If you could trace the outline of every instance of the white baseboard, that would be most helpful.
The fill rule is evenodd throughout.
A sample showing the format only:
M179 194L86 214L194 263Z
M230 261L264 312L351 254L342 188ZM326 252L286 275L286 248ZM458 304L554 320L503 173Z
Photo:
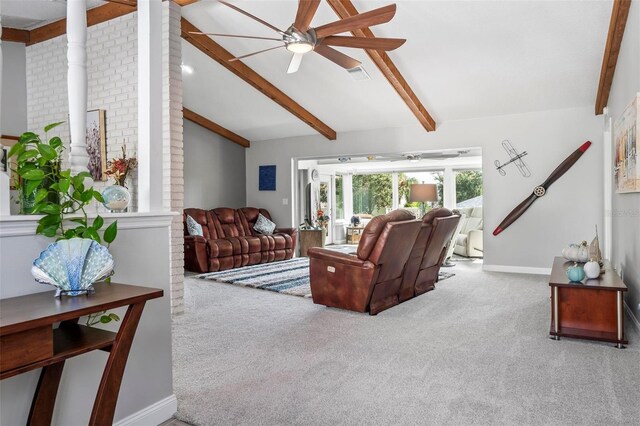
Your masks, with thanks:
M551 268L522 267L520 266L494 265L483 264L483 271L496 272L517 273L522 274L551 275Z
M634 314L632 310L626 302L624 302L625 309L631 319L632 324L634 325L638 333L640 333L640 321Z
M171 418L177 412L177 400L174 394L149 406L113 424L116 426L156 426Z

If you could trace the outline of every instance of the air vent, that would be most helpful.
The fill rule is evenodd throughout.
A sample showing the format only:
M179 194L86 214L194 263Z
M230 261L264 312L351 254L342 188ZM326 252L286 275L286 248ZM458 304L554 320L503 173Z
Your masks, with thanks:
M371 80L370 76L361 64L360 66L350 69L346 70L352 78L357 81L367 80Z

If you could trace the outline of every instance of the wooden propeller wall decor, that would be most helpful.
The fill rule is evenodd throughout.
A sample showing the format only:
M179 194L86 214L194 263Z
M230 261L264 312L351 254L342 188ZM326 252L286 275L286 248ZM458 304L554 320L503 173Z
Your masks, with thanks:
M190 34L205 35L215 37L228 37L276 41L283 44L240 56L229 60L234 61L261 53L281 48L285 48L293 54L287 73L295 73L299 68L304 54L313 51L346 69L351 69L362 65L359 61L331 47L334 46L389 51L399 47L407 40L394 38L373 38L335 35L389 22L394 17L396 10L396 5L392 4L326 24L312 29L310 25L321 0L299 0L295 20L289 28L284 31L226 1L219 0L220 3L258 22L276 32L280 37L261 37L257 36L194 32Z
M539 198L545 195L549 187L572 167L589 147L591 146L591 142L587 141L582 145L562 162L541 185L535 187L532 194L512 210L493 232L494 237L498 235L514 222Z

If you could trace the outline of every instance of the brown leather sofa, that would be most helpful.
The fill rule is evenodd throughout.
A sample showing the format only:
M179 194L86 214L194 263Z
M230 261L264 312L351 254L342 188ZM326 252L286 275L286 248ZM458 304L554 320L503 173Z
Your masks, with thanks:
M244 266L290 259L295 252L297 233L297 228L276 228L272 236L259 234L253 229L259 213L271 220L268 210L249 207L239 209L219 208L208 210L193 208L184 209L183 219L185 223L184 228L184 246L185 268L190 271L202 273L207 272L214 272ZM202 226L204 236L194 236L188 235L186 224L187 214Z
M307 252L310 259L310 283L313 301L318 304L361 312L367 312L374 315L399 303L398 296L403 277L404 268L422 224L407 210L396 210L387 214L373 218L364 229L355 256L320 248L312 248Z
M448 246L451 242L454 233L460 220L460 216L454 214L446 208L437 208L430 211L423 217L421 228L406 265L399 294L399 302L405 301L435 288L435 284L438 279L438 272L447 252Z

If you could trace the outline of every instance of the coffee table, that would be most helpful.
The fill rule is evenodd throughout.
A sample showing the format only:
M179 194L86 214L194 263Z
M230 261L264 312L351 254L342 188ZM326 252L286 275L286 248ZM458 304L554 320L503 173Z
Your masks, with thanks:
M575 262L566 261L563 257L555 257L549 283L551 290L551 319L550 336L558 341L562 337L596 340L615 343L618 348L623 348L627 341L624 334L624 318L623 295L627 288L608 261L603 262L605 272L595 279L586 279L581 282L570 282L566 275L566 269Z

